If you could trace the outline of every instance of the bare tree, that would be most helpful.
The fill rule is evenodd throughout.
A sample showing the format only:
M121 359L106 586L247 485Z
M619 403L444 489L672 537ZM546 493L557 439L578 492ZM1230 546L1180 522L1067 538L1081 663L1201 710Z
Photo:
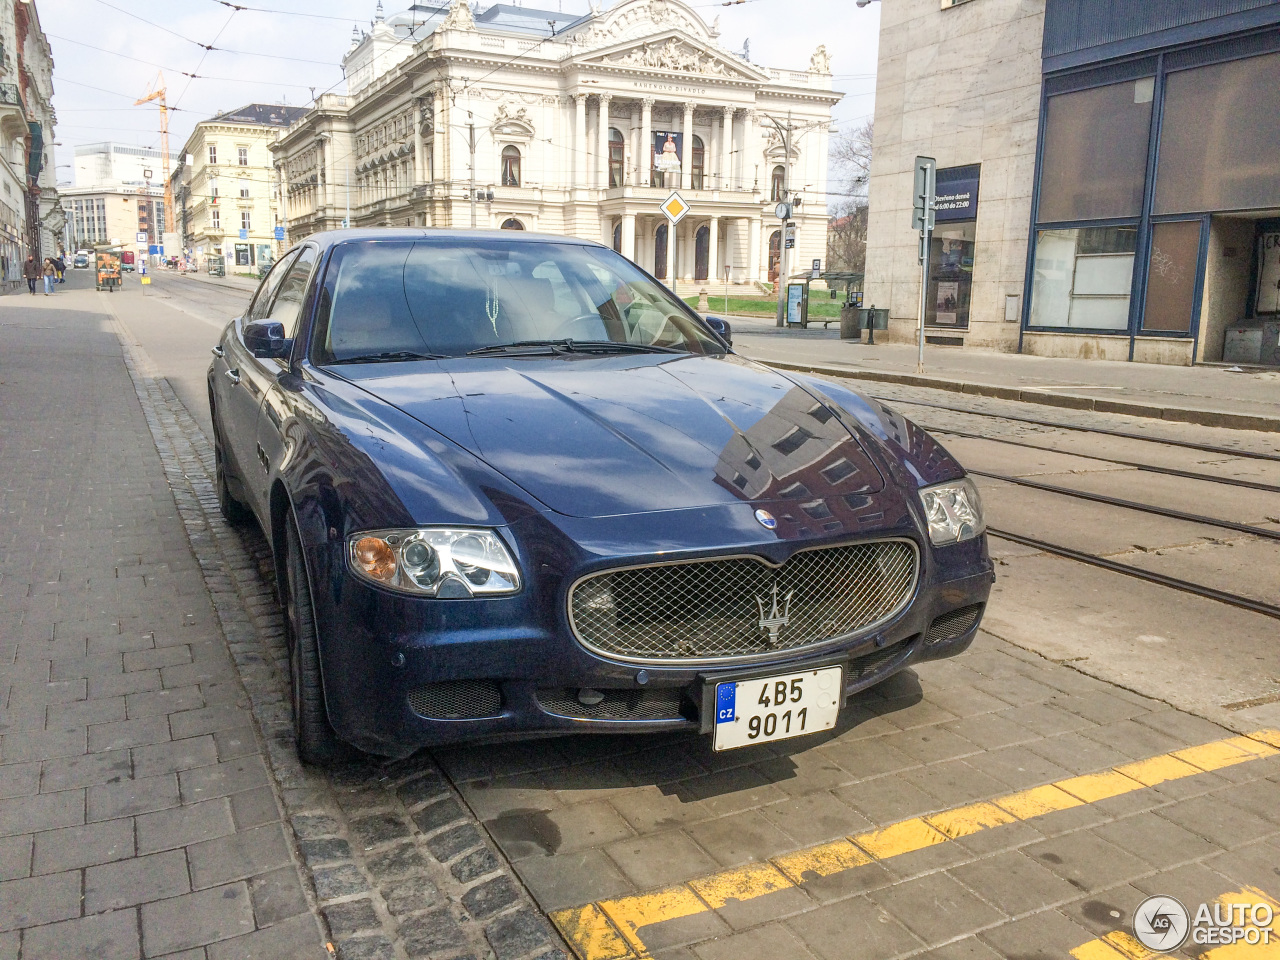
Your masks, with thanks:
M840 131L832 139L830 148L833 171L832 192L828 208L832 218L829 224L827 257L829 270L860 272L864 271L868 214L868 187L871 158L873 125L869 118L858 126Z
M839 131L831 140L830 157L837 176L833 191L847 197L866 198L872 153L873 121L867 118L861 125Z

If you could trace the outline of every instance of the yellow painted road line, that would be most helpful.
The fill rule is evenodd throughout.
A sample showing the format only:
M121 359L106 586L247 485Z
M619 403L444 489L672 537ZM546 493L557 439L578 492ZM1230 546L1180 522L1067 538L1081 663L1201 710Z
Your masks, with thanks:
M1261 730L1121 765L1096 773L1077 776L981 802L923 816L696 879L664 889L551 912L550 917L580 960L642 960L649 956L639 932L644 926L715 910L731 902L741 902L850 870L876 860L884 860L1006 824L1096 802L1174 780L1280 753L1280 730ZM1094 951L1076 960L1141 960L1152 955L1126 934L1118 933L1078 948ZM1234 960L1235 955L1213 953L1213 960Z
M1257 887L1245 886L1240 890L1223 893L1214 901L1227 907L1244 906L1246 919L1249 909L1255 904L1265 903L1273 909L1273 919L1266 929L1270 931L1269 943L1241 941L1233 944L1211 947L1196 954L1199 960L1275 960L1280 957L1280 932L1274 918L1274 914L1280 913L1280 903ZM1146 947L1127 931L1117 930L1084 944L1070 951L1070 955L1077 960L1147 960L1164 955ZM1197 904L1183 904L1190 911L1193 922L1197 911ZM1192 952L1195 945L1191 938L1182 947L1185 952Z

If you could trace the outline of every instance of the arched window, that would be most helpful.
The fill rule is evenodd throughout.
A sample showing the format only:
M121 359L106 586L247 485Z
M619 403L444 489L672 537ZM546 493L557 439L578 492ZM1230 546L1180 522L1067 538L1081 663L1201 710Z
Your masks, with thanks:
M609 187L616 187L622 186L624 181L624 139L622 133L614 128L609 128L608 135Z
M774 167L771 179L771 199L776 202L784 199L783 195L784 191L784 167L780 165Z
M780 272L781 254L781 230L775 230L770 234L768 246L768 278L770 282L778 282Z
M519 149L514 146L507 146L502 149L501 156L501 182L503 186L516 187L521 186L521 155Z
M698 136L694 134L691 158L691 189L699 190L704 189L705 153L704 141Z
M525 228L521 221L515 218L507 218L501 225L500 229L507 230L514 230L523 231Z
M612 247L615 252L622 253L622 226L620 220L615 223L612 233Z
M658 226L655 236L655 263L654 276L658 279L666 279L667 269L668 225L663 223Z

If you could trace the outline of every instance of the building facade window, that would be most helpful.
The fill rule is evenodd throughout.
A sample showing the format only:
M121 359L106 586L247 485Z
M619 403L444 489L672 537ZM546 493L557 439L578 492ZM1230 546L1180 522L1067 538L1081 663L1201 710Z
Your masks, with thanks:
M239 166L248 166L249 162L249 151L248 147L242 146L237 148L237 161Z
M242 185L240 188L240 197L246 199L250 198L250 188L246 185Z
M521 154L517 147L508 145L501 150L501 185L508 187L519 187L521 183Z
M784 179L785 171L783 165L778 165L773 168L771 179L771 187L770 196L771 200L776 202L784 199Z
M251 216L250 211L245 210L241 212L240 218L241 222L240 227L243 230L251 230Z
M623 185L625 176L624 172L625 162L625 142L621 131L611 127L608 132L609 187L618 187Z
M705 148L702 139L694 134L691 158L691 188L697 190L703 189L705 174Z
M217 145L212 143L208 144L208 163L211 165L217 165Z
M512 230L521 231L525 229L523 223L519 220L515 218L507 218L501 225L501 229L506 230Z
M1125 331L1128 327L1131 288L1138 235L1137 225L1052 228L1037 231L1031 299L1031 326L1044 328Z
M221 230L220 217L220 211L215 208L211 210L211 226L213 230Z

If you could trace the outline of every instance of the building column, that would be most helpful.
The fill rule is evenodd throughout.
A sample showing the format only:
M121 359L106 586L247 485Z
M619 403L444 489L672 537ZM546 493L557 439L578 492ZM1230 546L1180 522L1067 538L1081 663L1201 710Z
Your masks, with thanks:
M634 213L624 213L622 219L621 254L634 263L636 262L636 218Z
M683 148L681 152L681 176L680 181L682 189L691 189L691 167L693 147L693 124L694 104L687 101L684 105L683 126L682 130L683 138Z
M760 215L749 218L748 223L747 265L747 282L758 281L761 277L761 253L762 235Z
M720 223L719 218L712 216L709 221L708 268L708 280L712 281L724 278L722 266L719 262L719 236Z
M652 109L654 102L654 98L643 98L642 103L641 126L641 141L637 159L638 165L638 183L643 186L650 186L650 176L652 165Z
M624 159L625 182L632 184L639 183L638 175L637 158L639 151L637 145L640 133L640 109L638 103L633 103L630 118L630 127L627 138L628 152Z
M601 242L611 249L613 248L613 228L612 217L607 215L600 215Z
M723 110L723 117L720 132L719 150L717 158L717 180L719 189L730 189L729 181L732 177L733 163L732 145L733 141L733 119L735 108L727 105Z
M755 111L745 110L742 126L742 143L739 182L740 189L750 189L747 184L757 184L758 177L759 151L753 148Z
M598 98L598 130L597 135L598 163L597 174L599 187L606 190L609 186L609 105L612 98L612 94L601 94Z
M572 143L573 155L574 159L572 169L574 173L573 185L585 185L589 182L586 175L588 167L587 160L588 152L586 114L587 94L574 94L574 125Z

